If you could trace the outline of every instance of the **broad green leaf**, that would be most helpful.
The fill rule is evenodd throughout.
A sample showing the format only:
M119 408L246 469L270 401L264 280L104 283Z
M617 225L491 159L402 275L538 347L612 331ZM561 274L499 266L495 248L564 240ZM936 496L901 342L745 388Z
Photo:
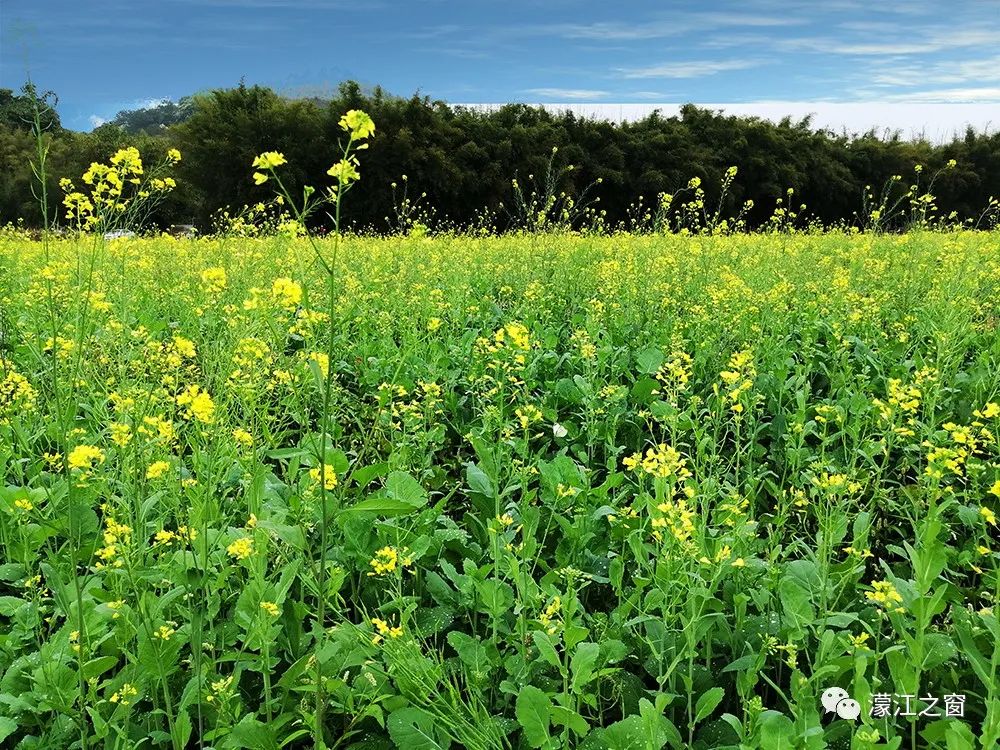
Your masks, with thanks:
M548 695L538 688L531 685L527 685L521 688L515 703L515 712L517 720L524 731L524 737L531 748L539 748L544 746L549 739L550 711L552 702Z
M0 717L0 743L5 740L18 729L18 723L7 717Z
M371 514L391 517L409 514L418 511L419 507L411 503L382 496L372 497L340 511L341 515L350 514Z
M407 473L399 471L389 473L384 490L384 494L387 499L408 504L414 507L421 507L427 504L428 498L427 493L417 480Z
M396 746L402 750L446 750L450 742L443 744L436 739L436 734L434 730L434 719L421 709L413 707L404 707L394 711L389 715L387 726L391 737Z
M664 359L663 353L658 349L654 348L650 348L639 352L636 356L637 369L641 373L649 375L655 374L662 364Z
M783 714L776 711L765 711L761 716L759 721L760 731L760 747L770 750L790 750L794 748L795 729L791 720Z
M562 672L563 666L559 655L547 634L542 631L537 630L532 632L532 639L539 651L541 658L554 667Z
M695 711L695 723L701 722L710 715L724 698L725 692L723 688L719 687L714 687L702 694L697 701Z
M580 737L586 735L590 728L588 722L577 712L557 704L553 704L550 708L550 717L553 724L568 728Z
M577 693L592 680L595 665L599 656L600 648L598 644L590 642L584 642L577 645L570 662L571 682L571 691Z

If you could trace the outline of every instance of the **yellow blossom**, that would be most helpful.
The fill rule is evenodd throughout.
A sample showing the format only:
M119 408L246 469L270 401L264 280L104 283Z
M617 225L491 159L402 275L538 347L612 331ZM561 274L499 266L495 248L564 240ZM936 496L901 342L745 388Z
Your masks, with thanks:
M227 548L228 554L238 560L244 560L250 556L253 552L253 540L248 537L241 537L232 542Z
M323 469L316 467L310 469L309 476L314 482L318 484L322 481L325 490L329 491L334 489L338 483L338 479L334 467L325 463Z
M160 460L153 463L147 468L146 475L146 479L156 479L161 477L170 470L170 462Z
M195 384L187 387L181 394L176 397L176 403L180 406L185 408L184 414L185 418L209 424L213 422L214 418L215 405L210 395L199 386Z
M104 462L105 458L105 454L99 448L89 445L77 445L69 454L67 461L70 468L85 471L92 469L95 463L99 464Z

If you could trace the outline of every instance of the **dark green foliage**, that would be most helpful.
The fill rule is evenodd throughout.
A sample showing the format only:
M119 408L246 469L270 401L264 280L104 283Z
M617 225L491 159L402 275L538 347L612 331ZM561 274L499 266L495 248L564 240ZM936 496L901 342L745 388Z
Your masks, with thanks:
M754 204L746 214L748 226L759 226L769 218L788 188L795 188L790 208L808 207L799 217L829 224L860 224L865 185L878 192L894 174L904 176L897 188L904 193L918 163L931 175L953 158L959 163L934 184L940 215L976 221L991 196L1000 196L1000 135L969 131L944 145L868 133L850 136L815 129L810 120L772 122L722 114L687 104L674 118L655 113L640 121L616 125L513 103L490 113L458 108L417 95L404 99L347 82L329 99L287 99L265 87L243 85L119 114L113 121L87 134L61 130L53 113L51 171L54 177L79 176L91 161L104 159L124 143L136 143L144 153L179 147L185 158L179 169L180 188L154 219L157 224L194 223L207 230L216 211L263 200L271 195L270 186L253 186L251 159L265 149L284 152L291 166L281 177L294 192L306 184L323 187L341 132L337 124L344 111L358 107L370 113L379 128L365 162L364 176L344 217L346 225L383 231L398 226L391 185L407 174L410 195L427 194L421 204L448 226L469 226L485 215L495 215L498 230L510 226L514 197L510 181L515 177L524 185L542 180L554 146L559 148L556 167L575 166L560 176L555 189L577 199L589 185L609 228L625 222L641 195L645 206L655 203L657 193L681 191L692 176L701 178L708 206L716 207L720 182L728 166L739 166L739 173L723 200L723 215L735 215L748 199ZM30 172L24 115L37 93L28 85L20 96L0 89L0 223L35 217L25 203ZM322 214L314 218L317 227L331 224Z

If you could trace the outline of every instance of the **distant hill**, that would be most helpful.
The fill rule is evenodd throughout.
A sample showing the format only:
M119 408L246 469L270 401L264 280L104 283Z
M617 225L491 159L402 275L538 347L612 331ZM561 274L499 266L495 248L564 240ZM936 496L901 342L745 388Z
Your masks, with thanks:
M121 127L129 134L147 133L154 134L170 126L186 121L194 111L194 99L190 96L181 98L177 103L166 99L149 107L120 111L109 123Z

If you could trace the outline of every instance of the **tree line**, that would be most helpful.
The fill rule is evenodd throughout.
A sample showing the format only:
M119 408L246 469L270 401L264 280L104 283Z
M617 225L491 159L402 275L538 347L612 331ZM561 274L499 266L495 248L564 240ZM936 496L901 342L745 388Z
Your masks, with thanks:
M262 151L280 151L288 158L281 177L292 190L330 184L326 171L336 159L340 117L347 109L363 109L373 117L378 129L361 162L361 179L345 204L344 221L358 228L388 231L420 218L456 228L482 223L501 230L522 222L529 196L575 201L575 211L588 204L590 220L600 215L608 228L628 223L665 193L683 192L693 178L699 178L706 202L729 216L742 212L749 227L762 225L781 204L796 210L801 221L815 220L827 225L864 223L866 189L878 196L885 185L901 194L913 183L939 173L933 189L939 214L975 222L993 196L1000 196L1000 133L967 131L942 144L876 133L848 134L815 128L809 118L773 122L685 105L675 117L654 113L639 121L616 124L514 103L489 112L458 107L423 96L399 97L347 81L328 99L289 99L258 85L219 90L120 114L87 134L62 127L53 95L27 84L19 93L0 88L0 221L41 225L41 215L33 194L31 161L36 150L31 128L32 113L39 108L48 152L49 194L60 197L59 177L79 178L89 165L128 145L137 146L145 160L156 161L171 147L184 154L176 170L178 187L153 215L155 225L192 224L207 232L218 213L272 198L270 186L253 184L251 162ZM729 167L738 166L738 174L727 180Z

